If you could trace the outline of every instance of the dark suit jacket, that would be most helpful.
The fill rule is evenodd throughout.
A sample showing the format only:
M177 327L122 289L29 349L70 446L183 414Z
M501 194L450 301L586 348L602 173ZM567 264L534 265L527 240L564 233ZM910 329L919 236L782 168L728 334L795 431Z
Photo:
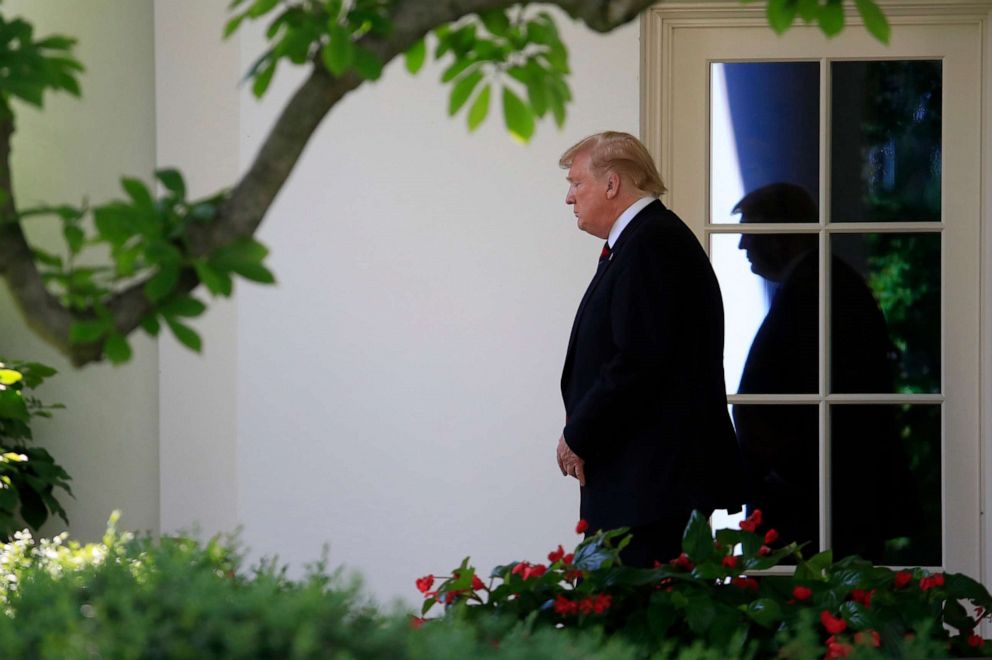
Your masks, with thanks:
M601 263L580 304L571 334L561 383L567 418L564 434L567 445L585 461L586 486L581 489L581 516L595 529L648 524L696 508L737 508L741 503L738 449L728 412L723 366L724 317L720 290L710 262L694 235L676 215L656 201L641 211L622 232L608 261Z

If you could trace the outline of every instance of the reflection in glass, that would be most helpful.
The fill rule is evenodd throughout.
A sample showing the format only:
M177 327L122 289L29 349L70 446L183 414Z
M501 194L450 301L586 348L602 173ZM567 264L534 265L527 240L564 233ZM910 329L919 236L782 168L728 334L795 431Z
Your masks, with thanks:
M738 404L733 407L733 418L747 471L747 506L749 510L760 509L767 524L777 529L783 542L810 542L803 553L809 556L818 552L819 530L818 410L816 405L774 405Z
M831 391L841 393L857 393L866 392L935 393L940 391L940 235L936 233L914 233L910 234L836 234L831 237L832 267L831 318Z
M791 180L805 187L816 200L819 189L819 110L820 66L818 62L750 62L746 63L716 63L711 65L710 144L710 221L714 223L734 223L732 207L747 192L776 181ZM811 221L818 221L818 212Z
M940 60L916 60L912 61L845 61L832 63L831 188L831 219L835 222L896 221L939 221L941 202L941 111L942 73Z
M940 407L936 405L836 405L831 407L831 494L832 546L836 557L856 554L880 564L937 566L941 564L941 498Z
M744 268L763 280L768 294L766 312L747 350L737 390L739 394L762 393L778 394L815 393L819 391L818 365L819 361L819 272L818 235L814 233L799 234L745 233L740 236L737 247L745 256ZM816 212L815 202L804 188L794 184L778 183L762 187L748 194L735 205L735 211L741 212L741 222L783 223L805 218ZM725 265L716 262L715 267L723 288L725 279L731 287L748 278L738 262L737 272L724 273ZM735 337L736 319L728 315L728 344L740 345L745 337Z

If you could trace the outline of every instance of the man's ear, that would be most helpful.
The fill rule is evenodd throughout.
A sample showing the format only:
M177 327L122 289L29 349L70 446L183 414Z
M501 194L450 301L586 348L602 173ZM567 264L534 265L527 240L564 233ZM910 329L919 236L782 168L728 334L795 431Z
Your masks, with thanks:
M619 194L621 181L619 175L615 173L610 173L608 176L606 193L607 199L614 199Z

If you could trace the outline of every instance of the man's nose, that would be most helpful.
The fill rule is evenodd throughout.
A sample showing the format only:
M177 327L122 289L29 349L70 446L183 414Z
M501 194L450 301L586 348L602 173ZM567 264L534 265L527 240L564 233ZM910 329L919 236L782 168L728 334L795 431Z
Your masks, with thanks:
M570 190L569 191L566 195L566 197L565 201L567 205L571 205L575 203L574 193Z
M749 248L750 244L750 236L746 234L742 234L738 245L738 249L745 250Z

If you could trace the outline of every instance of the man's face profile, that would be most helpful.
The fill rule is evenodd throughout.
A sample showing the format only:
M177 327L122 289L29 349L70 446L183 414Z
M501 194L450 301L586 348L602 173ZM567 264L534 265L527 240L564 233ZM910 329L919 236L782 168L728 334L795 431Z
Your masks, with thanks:
M616 218L612 211L608 196L609 180L608 174L598 178L591 169L591 157L588 151L577 154L568 172L567 179L570 184L566 198L566 204L571 205L577 220L578 228L601 239L606 239Z

